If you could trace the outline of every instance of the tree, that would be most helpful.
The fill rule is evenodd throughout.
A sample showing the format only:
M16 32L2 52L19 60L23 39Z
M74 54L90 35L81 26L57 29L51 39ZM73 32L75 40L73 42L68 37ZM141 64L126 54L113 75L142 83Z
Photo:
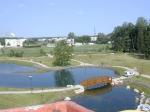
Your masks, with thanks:
M134 25L131 23L125 23L121 26L117 26L114 30L111 35L112 43L112 49L116 51L125 52L131 52L140 53L144 55L146 59L150 58L150 23L148 23L148 22L145 18L141 17L140 16L137 20L136 24Z
M82 35L84 36L79 36L75 38L75 41L78 42L83 43L87 43L91 42L90 36L86 35Z
M144 53L144 47L145 49L144 44L145 33L144 33L146 29L146 28L148 25L146 19L142 17L139 17L137 20L136 24L137 32L137 46L138 50L140 53Z
M110 40L109 36L106 35L102 33L98 33L98 37L96 43L99 44L107 44L109 42L107 41L111 41Z
M75 33L73 32L71 32L69 33L67 38L70 39L74 39L75 37Z
M57 43L55 48L54 49L54 59L55 57L53 64L55 66L65 66L70 64L70 61L72 57L73 47L68 45L66 42L66 41L63 40Z
M4 38L0 38L0 44L4 46L5 46L5 39Z

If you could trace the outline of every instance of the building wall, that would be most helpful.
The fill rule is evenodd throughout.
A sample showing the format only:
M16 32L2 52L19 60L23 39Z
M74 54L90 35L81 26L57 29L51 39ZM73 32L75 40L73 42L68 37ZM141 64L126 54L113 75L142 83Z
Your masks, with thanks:
M27 39L5 39L5 47L23 47L23 42Z

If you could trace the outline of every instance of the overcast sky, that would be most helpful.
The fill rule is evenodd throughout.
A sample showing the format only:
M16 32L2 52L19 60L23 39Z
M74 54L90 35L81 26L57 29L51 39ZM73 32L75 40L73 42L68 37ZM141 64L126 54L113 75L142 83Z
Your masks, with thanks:
M68 32L74 32L78 35L89 34L93 34L94 32L94 27L95 25L96 32L111 33L113 29L115 26L120 25L124 22L126 21L135 23L136 19L141 16L147 18L145 19L150 19L150 0L0 0L0 36L6 35L10 34L8 33L14 34L17 36L50 36L64 36L68 34Z

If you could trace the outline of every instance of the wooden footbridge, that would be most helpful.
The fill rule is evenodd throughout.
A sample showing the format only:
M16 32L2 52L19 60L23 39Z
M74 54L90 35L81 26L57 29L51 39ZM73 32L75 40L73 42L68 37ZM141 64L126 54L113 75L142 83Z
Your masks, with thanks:
M85 80L80 83L80 85L84 86L85 89L89 89L101 87L107 85L111 85L112 81L112 78L107 76L98 76L100 77L95 77Z

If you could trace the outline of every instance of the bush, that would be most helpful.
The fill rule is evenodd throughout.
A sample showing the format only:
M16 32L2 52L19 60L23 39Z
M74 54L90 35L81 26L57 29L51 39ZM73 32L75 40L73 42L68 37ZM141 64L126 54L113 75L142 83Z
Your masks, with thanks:
M15 52L15 51L11 49L9 53L9 56L12 57L23 57L24 52L23 51L19 52Z
M40 54L42 55L46 55L46 52L42 49L40 49Z
M15 54L14 50L11 49L9 55L11 57L15 56Z
M15 53L15 57L23 57L24 52L22 50L21 52L17 52Z

